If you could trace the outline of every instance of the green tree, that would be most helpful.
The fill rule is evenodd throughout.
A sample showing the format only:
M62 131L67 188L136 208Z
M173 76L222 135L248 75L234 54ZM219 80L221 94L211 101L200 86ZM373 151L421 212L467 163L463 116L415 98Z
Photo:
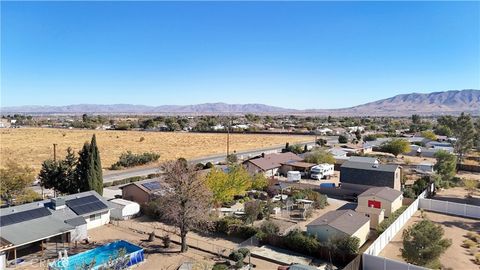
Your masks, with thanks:
M77 165L75 170L75 174L77 179L77 183L79 188L79 191L82 192L91 190L91 188L88 181L88 172L90 168L89 156L90 154L90 143L86 142L85 142L82 148L78 153L79 157L78 158Z
M210 172L207 175L206 180L206 184L212 193L213 204L218 207L223 203L232 201L234 196L243 194L251 187L252 183L251 177L247 171L241 166L233 166L228 168L230 172L226 173L216 168L212 168Z
M252 179L251 188L251 189L258 190L262 190L268 186L268 180L263 173L255 173Z
M455 150L458 155L460 163L461 161L462 163L464 155L470 151L473 148L474 144L475 132L472 119L470 115L462 113L457 119L454 131L455 136L457 140L455 141L454 146Z
M343 144L344 143L348 143L348 138L344 135L340 135L338 139L338 142Z
M394 139L389 141L382 144L380 148L381 148L381 151L393 154L396 158L399 154L407 153L411 150L410 145L410 144L407 140L403 139Z
M38 177L40 181L41 186L45 188L53 189L55 192L59 192L63 194L71 194L76 193L80 191L80 182L76 174L77 159L72 149L68 147L67 152L65 159L59 161L55 161L50 159L43 162L41 170Z
M331 241L332 246L340 253L345 253L349 255L354 255L358 253L359 249L360 239L357 237L342 236L334 238Z
M100 154L97 146L95 133L91 141L90 145L89 158L89 163L90 167L87 174L89 186L90 186L90 190L94 190L101 195L103 194L103 174L101 165Z
M411 117L412 123L415 124L420 124L421 120L420 116L416 114L413 114Z
M325 151L321 149L317 149L313 151L307 154L306 153L305 160L307 162L317 164L326 163L333 164L335 163L335 159L332 154Z
M436 140L437 138L434 132L429 130L426 130L421 132L421 136L430 140Z
M449 181L454 177L456 173L457 159L455 155L448 152L444 150L441 150L435 153L436 163L434 166L434 169L437 173L441 177L443 181Z
M447 126L443 125L437 125L437 126L434 131L435 133L435 134L443 136L451 137L453 133L451 129Z
M79 152L79 156L75 172L78 183L78 188L80 192L94 190L101 195L103 194L103 174L101 164L100 154L97 145L96 141L96 137L94 134L90 143L86 142L83 147Z
M8 204L12 204L14 199L26 192L27 188L31 186L35 178L33 171L33 169L27 166L22 166L15 162L10 160L9 159L6 163L5 167L0 169L0 194L1 198L8 202Z
M407 262L422 266L426 266L436 261L440 256L451 244L451 239L443 239L444 229L439 225L437 225L428 220L425 219L421 221L405 230L403 234L403 247L401 250L402 256Z

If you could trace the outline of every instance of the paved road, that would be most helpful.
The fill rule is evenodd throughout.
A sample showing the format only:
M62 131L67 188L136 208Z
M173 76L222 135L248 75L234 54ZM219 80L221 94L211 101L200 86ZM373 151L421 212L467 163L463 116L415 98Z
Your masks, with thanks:
M142 176L146 176L152 174L160 173L159 167L143 167L139 168L130 169L119 171L108 171L104 172L104 183L123 179L133 177ZM268 154L269 153L280 152L284 145L273 147L246 151L236 153L239 158L243 159L254 156L264 153ZM225 161L225 154L221 154L189 160L189 162L194 164L199 163L205 163L209 162L216 163ZM315 142L307 142L299 143L302 145L313 146Z

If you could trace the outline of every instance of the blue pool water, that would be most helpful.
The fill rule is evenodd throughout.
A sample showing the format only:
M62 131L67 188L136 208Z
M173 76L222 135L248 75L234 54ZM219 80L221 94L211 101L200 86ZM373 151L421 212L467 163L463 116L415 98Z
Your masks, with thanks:
M144 260L144 252L142 248L123 240L119 240L96 248L91 250L76 254L67 258L69 259L57 260L49 265L49 270L75 270L84 264L88 264L95 260L95 264L92 269L100 269L113 258L118 258L119 250L125 249L126 253L125 258L126 264L130 266L138 263Z

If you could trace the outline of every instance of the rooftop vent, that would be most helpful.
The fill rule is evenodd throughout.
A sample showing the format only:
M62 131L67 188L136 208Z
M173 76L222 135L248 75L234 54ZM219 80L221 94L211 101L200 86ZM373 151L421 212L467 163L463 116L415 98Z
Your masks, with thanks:
M65 199L61 198L52 198L51 201L51 208L55 210L65 209L64 208L66 207L65 203Z

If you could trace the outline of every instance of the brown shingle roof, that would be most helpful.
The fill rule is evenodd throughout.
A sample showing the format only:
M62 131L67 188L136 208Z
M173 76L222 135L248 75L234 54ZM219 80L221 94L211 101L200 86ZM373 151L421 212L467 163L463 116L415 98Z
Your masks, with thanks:
M311 222L306 226L322 226L327 225L332 227L349 235L352 235L368 222L369 222L369 218L362 214L349 209L350 210L342 210L330 211Z
M316 164L304 162L299 161L295 161L293 162L281 163L283 164L293 166L293 167L304 168L308 169L316 165Z
M368 189L359 195L357 196L360 197L364 197L375 196L391 202L395 201L398 197L402 195L402 192L391 188L389 187L373 187Z
M287 153L277 153L265 155L265 157L252 159L251 159L246 162L251 162L251 163L265 171L268 170L281 167L282 164L294 161L302 161L302 158L293 153L289 152L285 152Z

